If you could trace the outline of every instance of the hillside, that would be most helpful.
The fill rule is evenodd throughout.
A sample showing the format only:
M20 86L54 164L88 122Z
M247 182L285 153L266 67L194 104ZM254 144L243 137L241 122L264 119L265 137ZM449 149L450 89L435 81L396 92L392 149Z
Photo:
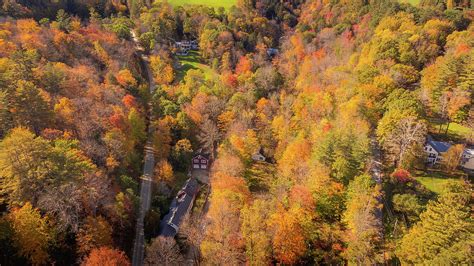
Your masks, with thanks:
M335 0L191 1L178 0L48 1L3 0L0 6L0 265L13 265L341 265L471 265L473 232L472 185L474 170L474 12L469 1L424 0L407 4L398 0L364 1Z
M167 2L175 6L192 5L201 5L208 6L216 8L223 7L226 9L228 9L233 6L236 5L237 0L207 0L209 1L201 0L170 0Z

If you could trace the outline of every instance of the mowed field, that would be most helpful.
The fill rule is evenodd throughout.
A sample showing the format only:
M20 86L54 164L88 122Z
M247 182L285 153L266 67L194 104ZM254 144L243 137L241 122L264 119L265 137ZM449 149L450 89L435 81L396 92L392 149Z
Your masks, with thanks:
M200 53L197 51L189 51L189 54L185 56L181 55L177 56L178 59L182 67L178 69L176 73L176 79L178 82L182 81L185 76L189 70L197 70L201 71L204 75L206 79L212 79L217 78L217 73L210 67L202 62Z
M175 6L190 5L204 5L216 8L221 7L228 9L234 5L236 4L236 0L168 0L168 4L169 3Z
M420 2L420 0L401 0L401 2L404 2L409 3L415 6L419 4Z

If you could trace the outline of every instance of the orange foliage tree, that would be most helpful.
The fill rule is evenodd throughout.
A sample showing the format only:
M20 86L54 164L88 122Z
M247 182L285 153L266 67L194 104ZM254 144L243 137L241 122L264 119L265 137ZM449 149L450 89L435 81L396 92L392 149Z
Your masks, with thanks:
M106 247L101 247L92 250L87 258L82 262L82 266L127 266L131 265L129 260L123 251Z
M306 251L306 246L303 231L297 219L298 213L292 213L280 206L277 211L277 212L272 215L270 223L274 231L273 244L273 249L276 257L280 263L289 264L293 264L297 263L299 259Z

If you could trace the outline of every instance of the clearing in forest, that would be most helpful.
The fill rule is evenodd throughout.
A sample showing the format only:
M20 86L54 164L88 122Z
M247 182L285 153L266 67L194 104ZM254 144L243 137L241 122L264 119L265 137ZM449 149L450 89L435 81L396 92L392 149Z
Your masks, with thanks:
M409 3L415 6L417 6L420 2L420 0L400 0L400 2L405 3Z
M176 79L179 83L183 79L187 72L192 69L195 70L200 70L204 75L208 79L212 79L217 76L216 72L209 66L203 63L201 57L200 52L196 51L189 51L188 55L178 55L177 57L181 66L177 71L176 75Z
M456 174L447 174L443 172L439 171L440 172L421 173L416 177L414 178L429 190L437 194L439 194L443 193L447 183L450 181L454 181L461 182L462 179L457 175L460 173Z
M175 6L192 5L203 5L212 7L216 8L221 7L225 7L223 8L228 9L234 5L236 5L236 0L168 0L168 4L169 3Z

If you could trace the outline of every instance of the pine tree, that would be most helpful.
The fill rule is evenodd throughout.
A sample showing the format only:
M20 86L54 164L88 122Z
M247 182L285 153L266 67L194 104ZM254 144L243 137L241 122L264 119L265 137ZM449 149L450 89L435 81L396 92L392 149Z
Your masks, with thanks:
M445 193L442 194L437 201L429 203L425 212L421 214L421 219L403 238L399 244L399 248L397 254L403 264L446 265L468 265L472 263L472 244L474 240L474 223L471 210L472 202L471 185L462 183L458 181L454 181L447 184Z

